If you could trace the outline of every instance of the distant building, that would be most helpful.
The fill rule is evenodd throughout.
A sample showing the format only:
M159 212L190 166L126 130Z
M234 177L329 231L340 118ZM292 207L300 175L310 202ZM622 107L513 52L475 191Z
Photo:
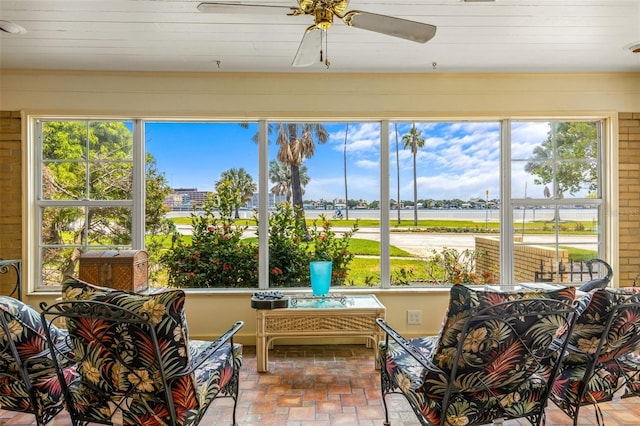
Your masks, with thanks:
M268 209L271 210L275 209L275 206L280 203L286 201L286 196L273 194L272 192L268 192ZM246 207L251 210L258 208L259 204L259 192L254 192L251 201L247 202Z
M164 204L172 210L191 210L193 209L198 210L202 208L206 199L213 192L207 191L198 191L197 188L174 188L172 193L167 196Z

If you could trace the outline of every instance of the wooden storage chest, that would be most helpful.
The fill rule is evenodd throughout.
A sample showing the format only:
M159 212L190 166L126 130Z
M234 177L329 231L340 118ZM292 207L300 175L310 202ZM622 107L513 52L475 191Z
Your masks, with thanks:
M148 289L148 255L146 251L138 250L107 250L103 251L91 250L80 255L79 278L84 281L106 287L117 289L138 292Z

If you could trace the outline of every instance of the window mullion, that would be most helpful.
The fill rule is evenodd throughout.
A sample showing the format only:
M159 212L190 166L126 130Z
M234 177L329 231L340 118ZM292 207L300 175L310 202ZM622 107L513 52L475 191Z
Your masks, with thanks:
M133 173L132 186L133 205L132 212L133 217L132 224L132 247L138 249L145 249L145 211L146 189L145 181L146 171L146 163L144 133L144 124L142 120L137 119L133 121Z
M259 201L258 217L259 253L259 272L258 276L259 282L259 288L266 289L269 287L269 198L269 183L268 170L269 166L268 151L268 129L269 123L264 120L260 120L258 124L258 153L259 161L258 192Z
M512 201L511 176L511 120L506 119L501 121L500 159L501 167L501 173L500 180L501 184L500 195L501 200L500 213L500 282L507 284L511 284L515 282L514 278L515 276L513 256L514 246L513 208Z
M389 120L383 120L380 124L380 284L381 288L386 288L390 287L390 214L389 202L390 198L389 185Z

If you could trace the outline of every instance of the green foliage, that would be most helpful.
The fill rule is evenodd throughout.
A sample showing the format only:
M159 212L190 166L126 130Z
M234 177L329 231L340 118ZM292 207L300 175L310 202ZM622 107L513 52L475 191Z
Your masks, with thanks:
M559 122L550 124L553 128L549 131L548 138L533 150L534 159L525 165L525 170L535 176L534 183L538 185L547 185L553 183L557 186L556 190L549 193L550 197L563 198L565 193L574 194L585 188L592 193L597 191L598 132L596 122Z
M391 285L402 286L408 286L412 281L415 275L413 269L401 267L397 270L391 275Z
M276 206L276 212L269 216L269 248L270 286L278 287L308 286L310 281L309 270L309 262L315 260L327 260L332 261L332 285L345 285L349 265L355 256L349 248L351 238L358 228L357 221L348 232L339 237L331 228L331 222L321 215L319 220L312 221L312 225L307 234L299 222L303 220L297 214L291 203L282 202Z
M312 243L311 252L311 260L332 260L332 285L343 285L345 284L350 264L354 257L354 253L349 250L349 244L352 237L358 229L358 222L356 221L350 230L343 233L339 238L332 229L332 222L326 219L325 215L320 215L319 219L312 222L312 226L309 231Z
M206 201L201 215L192 214L193 235L190 245L183 237L161 258L169 272L168 277L169 285L177 287L258 287L258 246L254 238L241 238L248 227L232 219L238 194L229 181L221 184L211 198ZM301 225L302 218L298 216L291 203L280 203L269 217L269 287L297 287L310 285L309 262L320 257L333 261L332 285L344 285L349 264L355 256L349 249L350 239L357 230L357 223L340 237L332 231L330 222L323 218L320 227L314 222L308 234Z
M216 190L219 190L221 186L225 183L230 186L232 191L237 197L233 203L235 214L234 218L239 219L239 209L241 205L252 199L253 195L257 188L252 176L243 168L232 168L222 172L220 178L215 184Z
M41 209L42 239L47 248L43 250L42 271L44 284L59 284L65 275L77 273L77 265L81 251L97 247L118 249L131 247L133 213L130 207L111 205L96 205L95 201L116 201L133 199L133 135L125 123L117 121L44 121L42 128L42 199L52 201L52 205ZM169 190L167 182L157 169L153 158L149 153L146 157L145 194L145 234L152 237L145 248L149 254L149 269L152 282L158 270L157 261L164 237L170 233L172 225L165 217L164 200Z
M166 208L163 203L166 197L170 192L170 188L163 174L159 173L156 167L156 162L151 154L146 154L146 169L145 192L146 196L145 205L145 226L146 232L145 243L145 247L149 257L149 281L153 284L157 282L161 271L159 267L160 259L160 255L164 247L165 242L173 233L177 233L174 223L166 217Z
M210 196L203 205L203 214L191 214L193 234L190 246L179 239L174 247L162 256L162 261L168 269L168 284L173 287L226 288L258 286L258 245L242 241L242 236L247 227L234 224L232 216L235 210L235 203L239 196L238 190L233 188L229 180L219 184L218 191Z
M276 205L276 212L269 216L269 280L270 286L279 287L296 287L309 284L309 278L308 264L309 258L305 248L308 243L305 231L299 224L300 219L290 203L283 202Z
M495 280L491 272L487 271L476 272L476 260L484 255L482 251L466 249L461 251L451 248L443 247L441 251L434 249L432 251L432 255L426 265L427 273L436 284L483 284L494 283Z

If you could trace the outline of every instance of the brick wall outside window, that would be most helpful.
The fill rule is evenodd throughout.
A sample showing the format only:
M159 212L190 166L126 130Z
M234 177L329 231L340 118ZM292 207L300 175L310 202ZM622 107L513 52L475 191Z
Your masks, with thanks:
M637 285L640 285L640 234L639 228L640 220L640 112L633 113L619 113L619 120L619 234L619 286L632 286L633 280L637 278Z
M22 192L21 117L20 112L14 111L0 111L0 259L22 259ZM15 282L14 274L0 274L0 294L9 294Z

